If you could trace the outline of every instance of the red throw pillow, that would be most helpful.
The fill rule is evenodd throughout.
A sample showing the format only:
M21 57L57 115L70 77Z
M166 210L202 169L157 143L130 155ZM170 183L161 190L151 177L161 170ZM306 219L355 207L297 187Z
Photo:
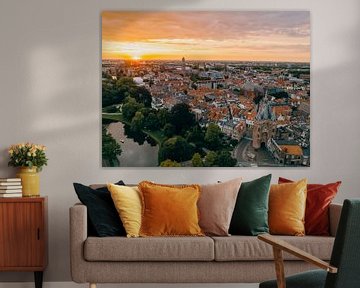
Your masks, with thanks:
M308 235L329 236L329 207L331 202L337 194L338 188L342 181L338 181L338 182L326 184L307 184L307 195L305 217L305 234ZM286 183L293 182L293 181L285 178L279 177L278 184Z

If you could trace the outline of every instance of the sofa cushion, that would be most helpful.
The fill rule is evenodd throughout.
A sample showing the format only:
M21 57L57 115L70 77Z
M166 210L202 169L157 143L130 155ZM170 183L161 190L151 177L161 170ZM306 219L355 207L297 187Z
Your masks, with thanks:
M305 234L305 228L304 223L306 203L307 187L307 179L303 179L293 183L275 184L271 185L269 197L269 208L268 221L270 234L302 236Z
M200 189L199 185L170 185L158 184L147 181L141 181L138 186L141 192L142 204L142 215L140 232L140 236L144 237L151 236L191 236L204 236L199 225L199 218L197 204L200 194Z
M215 244L215 261L225 261L272 260L273 258L273 253L272 246L264 242L257 239L257 237L251 236L232 236L230 237L213 237ZM330 259L334 238L335 237L307 236L302 237L286 236L275 236L323 260L327 261ZM284 260L298 260L298 258L287 253L283 253Z
M201 228L206 235L229 236L228 232L238 193L243 179L241 177L221 183L201 185L201 192L199 200L197 204L199 209L200 217L199 224Z
M78 183L74 183L74 188L77 195L79 199L87 208L89 227L89 235L94 235L102 237L111 236L122 236L126 235L125 230L119 217L110 194L107 187L102 187L97 184L97 188L90 186L86 186ZM120 181L115 184L120 185L125 185L123 181Z
M261 233L269 233L268 220L268 207L269 191L271 180L271 174L270 174L251 181L242 183L238 194L229 229L229 233L233 235L257 235Z
M162 237L140 238L110 237L102 238L94 237L90 237L85 241L84 248L84 258L88 261L214 261L214 241L209 237Z
M120 218L126 231L127 237L139 237L139 233L141 224L141 214L142 208L140 192L138 187L133 187L116 185L109 183L107 187L111 194L114 203Z
M305 234L309 235L330 236L329 211L329 207L332 201L336 195L339 187L342 181L338 181L334 183L322 184L307 184L307 197L306 201L305 222ZM285 178L279 177L278 184L294 182L290 180Z

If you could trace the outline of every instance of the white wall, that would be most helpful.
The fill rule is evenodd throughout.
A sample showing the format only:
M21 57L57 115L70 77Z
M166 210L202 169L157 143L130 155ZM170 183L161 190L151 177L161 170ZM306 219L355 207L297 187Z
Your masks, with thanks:
M10 0L0 0L0 177L13 176L16 170L7 167L6 148L11 144L23 141L34 141L48 146L49 165L41 174L41 194L49 196L49 221L50 261L45 277L46 281L69 281L68 208L77 201L72 186L73 181L86 183L114 181L122 179L129 183L136 183L140 180L147 179L162 182L198 182L202 183L228 179L240 175L250 179L271 172L276 180L279 175L293 178L308 177L310 181L323 183L340 179L344 182L336 201L342 201L345 197L360 197L360 175L359 171L360 155L360 53L360 0L305 0L299 1L277 0L270 1L266 0L178 0L127 1L113 0L100 1L88 0L34 0L30 1ZM130 10L170 10L310 10L312 31L312 81L311 126L312 162L310 168L193 169L125 168L102 168L100 158L100 94L101 90L100 73L100 12L104 10ZM0 273L0 282L12 280L17 281L33 280L29 273Z

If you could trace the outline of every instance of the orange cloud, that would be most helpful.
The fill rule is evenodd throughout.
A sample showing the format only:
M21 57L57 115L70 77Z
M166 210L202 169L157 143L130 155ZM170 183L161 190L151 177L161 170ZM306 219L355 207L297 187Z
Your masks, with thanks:
M183 56L190 60L247 60L270 61L297 61L310 62L310 27L309 12L302 11L298 12L103 12L102 17L102 58L126 58L140 57L144 59L179 59Z

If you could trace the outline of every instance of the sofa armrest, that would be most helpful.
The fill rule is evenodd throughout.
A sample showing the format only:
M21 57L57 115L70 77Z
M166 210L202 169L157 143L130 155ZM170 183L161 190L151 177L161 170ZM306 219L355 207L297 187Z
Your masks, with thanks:
M73 281L80 283L85 282L86 276L86 265L83 254L83 245L87 237L87 206L80 204L76 204L69 209L70 217L70 260L71 274Z
M342 208L342 204L339 204L331 203L329 208L329 212L330 230L330 235L334 237L336 236L336 234L340 218Z

